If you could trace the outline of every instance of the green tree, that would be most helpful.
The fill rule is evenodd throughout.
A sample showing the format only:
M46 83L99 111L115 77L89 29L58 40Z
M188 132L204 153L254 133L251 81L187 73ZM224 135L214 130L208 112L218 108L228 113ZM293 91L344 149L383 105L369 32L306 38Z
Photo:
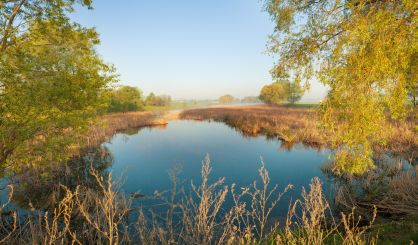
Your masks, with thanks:
M167 95L158 95L160 96L156 96L154 101L154 105L157 106L169 106L171 103L171 96Z
M23 164L35 165L41 163L65 160L71 152L71 145L75 143L74 135L84 132L90 120L96 116L100 111L105 109L106 103L103 92L106 87L115 80L112 67L105 64L97 54L94 47L99 43L98 35L94 29L84 28L77 24L70 23L66 15L72 8L73 1L1 1L0 19L1 31L0 38L2 45L0 53L0 164L18 167ZM17 26L15 20L25 20L25 28ZM89 7L89 1L83 1Z
M281 104L287 99L286 90L284 83L278 82L274 82L274 83L267 85L266 85L262 88L259 96L260 100L268 104L280 105Z
M135 87L125 86L123 86L119 88L112 91L110 97L109 109L107 110L110 112L120 112L135 111L142 110L144 105L144 103L142 97L142 91Z
M33 23L37 21L54 20L63 22L68 22L67 14L74 11L73 6L76 2L91 9L92 7L92 0L2 0L0 3L0 54L3 54L9 46L16 45L19 38L26 33L28 27Z
M304 89L301 86L299 82L285 82L284 86L287 99L287 101L293 104L301 99L304 93Z
M224 95L218 98L219 102L219 103L224 104L230 104L234 102L235 101L237 100L231 95L227 94L228 95Z
M147 97L145 101L146 101L146 105L153 105L154 102L156 97L154 93L152 91Z
M157 96L153 93L152 92L147 96L146 100L146 104L152 106L169 106L171 103L171 97L168 95L163 95Z
M412 68L418 47L416 39L417 19L416 0L389 1L385 0L380 1L368 0L329 1L323 0L316 1L302 0L265 0L265 6L275 23L275 32L271 35L270 50L278 56L278 62L272 71L275 78L286 78L297 73L305 82L315 77L330 88L330 93L323 105L323 123L333 132L333 141L336 148L335 163L341 171L357 174L362 173L372 166L373 144L384 144L383 136L386 120L384 112L386 108L393 119L403 119L407 111L407 101L408 88L416 88L417 81L411 73L416 73Z

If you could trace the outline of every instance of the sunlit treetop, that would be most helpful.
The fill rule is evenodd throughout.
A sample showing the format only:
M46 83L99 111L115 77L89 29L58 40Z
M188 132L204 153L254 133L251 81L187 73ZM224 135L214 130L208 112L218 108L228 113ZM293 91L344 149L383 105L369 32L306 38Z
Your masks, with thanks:
M67 14L73 11L74 4L77 3L92 9L92 0L0 0L0 52L4 52L10 44L14 43L19 35L25 32L31 23L35 21L43 21L47 20L64 21L68 20Z
M334 132L334 140L337 151L335 159L339 170L354 173L362 173L372 166L372 145L385 143L382 139L386 117L383 112L387 109L392 119L404 119L411 100L415 100L417 87L416 68L418 43L417 38L417 2L413 0L392 1L364 0L343 1L337 0L330 1L320 0L313 1L301 0L269 0L265 2L265 7L275 24L275 28L270 40L270 51L278 56L278 61L272 71L273 76L278 78L296 74L307 82L315 77L330 88L329 95L323 104L324 108L323 118L326 126Z
M1 13L0 50L0 166L17 169L24 165L31 166L64 161L76 151L78 147L76 137L85 133L91 121L102 111L106 110L106 97L104 92L116 79L113 66L106 64L96 52L96 47L100 40L97 32L91 28L85 28L76 23L72 23L68 17L68 12L72 11L72 5L75 1L60 1L56 0L42 1L2 1ZM80 3L90 7L90 1L79 1Z

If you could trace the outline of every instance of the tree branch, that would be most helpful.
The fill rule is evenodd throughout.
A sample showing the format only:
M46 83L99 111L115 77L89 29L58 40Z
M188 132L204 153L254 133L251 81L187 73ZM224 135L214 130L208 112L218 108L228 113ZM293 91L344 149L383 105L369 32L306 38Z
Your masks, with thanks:
M1 45L0 52L1 53L5 51L7 47L7 40L12 29L13 25L13 23L17 14L18 14L21 8L26 1L27 0L21 0L20 3L15 6L11 15L8 19L6 28L5 28L3 37L1 41Z

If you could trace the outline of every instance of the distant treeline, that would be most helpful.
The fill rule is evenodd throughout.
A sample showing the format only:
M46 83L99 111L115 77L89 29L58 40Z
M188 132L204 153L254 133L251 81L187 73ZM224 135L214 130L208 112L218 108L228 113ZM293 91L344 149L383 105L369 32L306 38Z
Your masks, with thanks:
M220 96L217 101L221 104L225 104L240 103L255 103L260 102L260 99L256 96L247 96L242 99L237 98L229 94L225 94L227 95Z
M126 86L122 86L110 91L109 90L108 112L119 112L138 111L145 110L145 106L160 106L162 107L171 105L171 97L167 95L160 95L158 96L151 92L147 97L144 96L142 91L136 87Z

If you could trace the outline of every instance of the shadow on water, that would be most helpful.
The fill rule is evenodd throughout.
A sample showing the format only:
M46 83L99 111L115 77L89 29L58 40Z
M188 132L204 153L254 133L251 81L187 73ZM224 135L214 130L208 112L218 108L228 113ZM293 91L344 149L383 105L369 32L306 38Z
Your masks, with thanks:
M25 169L16 174L11 175L7 179L7 184L12 184L14 188L14 192L12 202L19 209L24 209L49 210L54 207L61 200L63 193L62 186L65 186L71 190L73 190L79 185L94 189L98 188L97 183L94 178L90 173L90 169L93 168L103 176L108 176L109 168L112 164L113 158L109 151L104 147L91 149L91 150L83 156L73 158L64 164L56 164L45 167L41 170L35 168Z

